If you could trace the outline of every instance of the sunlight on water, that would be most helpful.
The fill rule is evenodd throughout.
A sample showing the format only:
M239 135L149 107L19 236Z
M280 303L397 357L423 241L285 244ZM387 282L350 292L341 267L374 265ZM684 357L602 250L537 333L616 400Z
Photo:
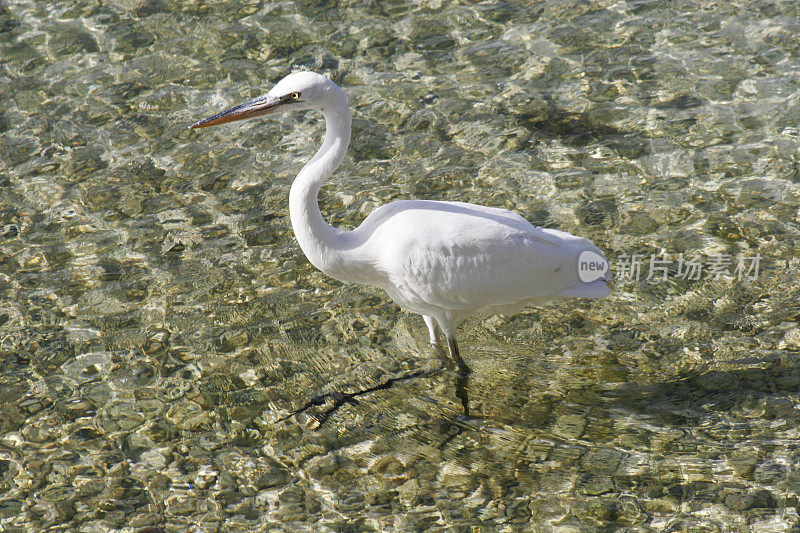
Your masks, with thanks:
M800 318L798 141L800 137L800 10L793 2L444 2L347 2L336 8L313 2L127 0L111 4L78 0L62 2L11 1L0 12L0 530L153 531L360 530L543 530L787 531L797 527ZM420 317L399 311L381 290L340 284L313 269L291 233L287 204L291 179L320 143L322 124L313 113L287 115L194 132L187 125L260 93L297 68L317 70L340 84L352 99L354 134L349 156L319 196L323 213L332 224L351 230L379 205L402 198L459 200L513 209L535 224L589 237L605 253L616 276L613 294L602 301L565 300L508 317L472 318L459 330L462 353L474 371L467 390L472 418L463 418L457 376L443 370ZM333 410L338 393L372 389L377 389ZM327 401L280 422L311 399L328 394ZM426 375L383 384L422 370Z

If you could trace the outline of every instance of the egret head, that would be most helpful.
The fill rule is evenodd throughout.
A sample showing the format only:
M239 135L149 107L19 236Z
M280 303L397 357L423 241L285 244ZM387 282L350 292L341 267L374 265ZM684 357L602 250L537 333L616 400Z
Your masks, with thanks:
M290 74L277 83L267 94L242 104L235 106L189 126L192 130L270 114L281 111L288 110L314 109L322 111L333 105L347 105L347 98L344 92L333 82L324 76L311 72L304 71Z

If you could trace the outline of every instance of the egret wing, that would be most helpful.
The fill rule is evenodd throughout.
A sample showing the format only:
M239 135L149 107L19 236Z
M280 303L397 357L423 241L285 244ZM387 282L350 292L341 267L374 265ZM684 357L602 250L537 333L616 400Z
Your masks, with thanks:
M590 242L562 232L534 227L523 218L508 211L460 203L430 202L437 205L421 205L396 213L391 220L393 243L384 259L391 284L396 291L393 297L401 299L401 305L414 310L413 303L457 311L510 305L528 300L553 298L561 290L580 283L577 274L577 257L586 244L594 249Z

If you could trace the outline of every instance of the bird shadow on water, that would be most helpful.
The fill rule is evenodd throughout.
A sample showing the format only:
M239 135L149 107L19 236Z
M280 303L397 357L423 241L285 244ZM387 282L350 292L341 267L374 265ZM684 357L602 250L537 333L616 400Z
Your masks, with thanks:
M449 365L444 364L435 370L417 370L386 379L380 384L365 388L352 392L335 391L321 394L314 396L303 405L277 420L277 422L283 422L297 415L308 412L311 408L321 406L330 402L330 406L320 412L310 414L320 425L325 423L342 407L346 405L360 405L361 401L359 398L378 391L390 389L396 384L407 381L424 378L430 378L450 370ZM470 417L469 406L469 373L454 372L454 380L453 389L456 397L462 404L465 419Z
M795 400L800 392L800 364L784 356L768 355L700 365L665 377L664 381L647 383L628 381L603 382L594 372L551 357L532 357L529 349L508 351L507 345L492 350L473 348L472 357L478 367L473 375L461 375L448 369L446 365L385 373L376 380L367 373L335 371L343 379L335 385L320 380L318 391L296 389L288 395L281 393L294 371L275 376L262 389L231 381L232 376L216 376L203 382L201 389L207 405L222 410L248 404L247 412L253 415L272 410L274 424L288 430L287 421L302 414L320 431L335 434L347 425L350 439L369 439L377 432L388 436L401 432L406 439L415 431L425 440L435 433L447 437L442 447L466 432L499 426L519 437L531 436L568 445L600 446L600 441L575 439L572 429L563 425L573 418L589 421L594 433L607 426L609 432L600 439L610 439L627 424L618 427L614 421L631 417L630 431L636 432L640 422L671 430L714 428L716 432L736 431L735 424L758 422L753 417L766 407L769 418L794 418L790 407L783 408L787 398ZM392 358L402 359L399 353L391 353ZM421 362L416 352L411 359ZM698 432L700 442L706 438ZM292 402L296 407L288 411Z

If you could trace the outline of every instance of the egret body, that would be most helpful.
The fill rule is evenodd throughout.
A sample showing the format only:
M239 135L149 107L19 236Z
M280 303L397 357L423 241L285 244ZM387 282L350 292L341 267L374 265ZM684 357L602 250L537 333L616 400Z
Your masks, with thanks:
M504 209L459 202L420 200L406 200L389 203L372 212L356 230L344 231L331 226L324 220L318 205L318 193L323 182L332 175L344 158L351 137L351 115L347 96L337 85L324 76L310 72L297 72L287 76L265 95L217 114L189 127L195 129L290 110L312 109L322 112L327 128L322 146L294 179L289 196L289 209L292 226L301 248L311 263L324 273L342 282L366 284L383 288L400 308L422 315L429 331L431 344L439 341L437 324L447 339L450 354L464 374L470 371L460 355L456 338L457 325L466 317L476 314L511 314L526 306L566 297L600 298L609 294L607 264L601 253L589 240L553 229L535 227L519 215ZM586 253L606 266L592 280L579 272L579 259Z

